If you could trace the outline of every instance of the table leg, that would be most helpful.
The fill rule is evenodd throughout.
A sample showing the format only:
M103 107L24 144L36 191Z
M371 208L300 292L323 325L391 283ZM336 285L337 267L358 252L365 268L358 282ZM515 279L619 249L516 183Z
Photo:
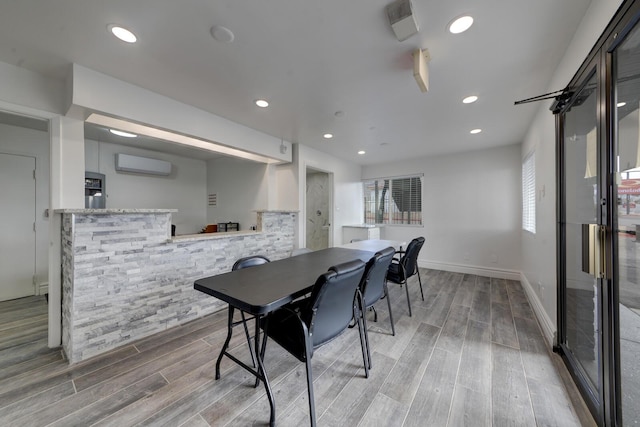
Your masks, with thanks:
M256 377L256 388L259 383L261 377L263 379L271 410L270 419L270 426L275 426L275 403L273 395L264 366L264 362L263 362L267 337L265 332L263 339L262 351L260 348L260 317L256 315L255 348L255 353L257 357L258 365L258 374ZM267 326L265 325L265 331Z
M222 358L226 351L228 347L230 340L232 336L233 323L234 307L229 304L228 307L228 331L226 339L224 344L221 350L216 363L216 371L215 380L220 379L220 365Z

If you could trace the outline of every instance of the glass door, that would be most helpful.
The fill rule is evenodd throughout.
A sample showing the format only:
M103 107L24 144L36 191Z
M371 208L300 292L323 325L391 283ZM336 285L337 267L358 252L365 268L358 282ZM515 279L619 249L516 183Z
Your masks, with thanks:
M556 99L558 154L558 349L598 424L605 426L627 426L640 425L640 250L640 1L625 1L561 97Z
M619 354L617 359L620 398L616 404L621 413L623 425L640 425L640 279L638 268L640 264L640 102L640 29L637 24L623 39L612 52L613 84L613 92L614 143L612 191L617 200L612 216L614 221L613 252L613 278L617 310L616 349Z
M601 255L598 244L602 240L601 185L601 160L599 139L597 74L595 66L571 99L562 116L560 154L560 188L561 202L559 228L560 275L559 280L563 294L563 309L559 315L563 326L560 330L559 344L575 378L593 412L603 414L601 307L602 271Z

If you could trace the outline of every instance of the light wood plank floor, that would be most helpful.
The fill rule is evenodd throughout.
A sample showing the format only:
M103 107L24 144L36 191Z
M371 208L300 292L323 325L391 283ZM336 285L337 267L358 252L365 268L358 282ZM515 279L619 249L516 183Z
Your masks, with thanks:
M368 313L373 366L370 377L365 380L357 329L352 329L316 351L313 360L314 388L319 426L567 426L594 425L557 357L549 352L519 282L422 269L425 301L420 300L416 277L409 282L414 316L409 317L403 288L389 284L397 336L391 336L385 300L377 304L379 319L374 324L372 313ZM0 425L5 426L226 426L267 425L270 410L263 387L253 388L251 375L224 358L221 380L214 380L215 359L226 335L226 310L172 329L71 367L60 356L60 350L39 352L26 359L0 364ZM275 396L278 426L308 425L308 407L304 366L272 342L267 347L266 364ZM232 343L236 354L248 361L249 355L243 335L237 332Z

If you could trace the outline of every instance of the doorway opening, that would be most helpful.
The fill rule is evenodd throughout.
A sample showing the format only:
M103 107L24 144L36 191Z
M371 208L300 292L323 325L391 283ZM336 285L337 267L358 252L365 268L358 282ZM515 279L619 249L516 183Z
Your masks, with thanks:
M314 250L326 249L332 244L332 198L333 174L328 172L309 167L306 168L305 214L305 247Z
M0 241L0 328L0 368L24 361L48 349L48 306L49 222L46 214L49 203L49 167L50 147L48 121L39 119L0 112L0 202L4 208L0 210L0 232L3 237Z

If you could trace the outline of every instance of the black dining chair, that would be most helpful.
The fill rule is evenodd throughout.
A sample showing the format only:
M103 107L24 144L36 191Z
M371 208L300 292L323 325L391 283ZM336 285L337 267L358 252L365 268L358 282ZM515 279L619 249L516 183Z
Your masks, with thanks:
M397 284L404 285L406 293L409 315L412 316L411 306L408 285L408 279L417 273L422 299L424 302L424 295L417 261L419 253L425 241L425 237L419 237L412 240L407 247L406 251L399 250L395 253L401 257L394 257L389 267L387 274L387 280Z
M363 276L359 286L360 291L363 321L363 328L365 336L365 344L367 352L368 369L372 368L369 343L367 322L365 314L366 309L372 309L374 313L374 321L377 322L377 313L374 306L379 300L386 297L388 306L392 335L395 336L395 331L391 306L386 281L386 275L395 252L394 247L388 247L378 252L367 262Z
M260 255L255 255L238 259L232 266L232 271L233 271L256 266L268 263L270 261L267 257ZM248 317L245 316L245 312L240 310L241 320L231 324L230 327L234 327L242 323L244 329L252 360L253 366L256 367L256 356L251 342L251 338L246 321L248 321L256 318L254 316Z
M359 292L358 287L364 273L365 265L360 259L333 266L318 278L314 286L310 297L286 305L261 319L261 326L265 334L262 344L261 355L264 359L267 337L272 339L301 362L305 362L306 368L311 426L316 425L311 362L315 349L329 342L346 330L352 318L356 317L360 334L365 374L368 378L368 368L359 308ZM358 313L354 317L354 310Z

